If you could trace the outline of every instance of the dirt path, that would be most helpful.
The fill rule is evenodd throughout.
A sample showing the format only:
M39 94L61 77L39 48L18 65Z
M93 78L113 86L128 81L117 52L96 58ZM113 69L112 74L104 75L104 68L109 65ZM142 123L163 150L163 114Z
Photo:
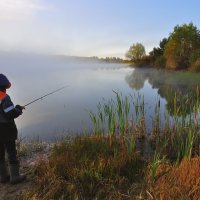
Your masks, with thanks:
M44 159L48 159L48 152L44 151L43 152L39 152L34 154L31 158L23 158L20 163L21 163L20 173L26 174L27 178L27 180L21 183L14 185L13 185L9 183L4 184L0 184L0 200L18 200L20 199L20 195L24 193L27 189L31 188L31 186L33 183L33 175L32 170L39 160Z

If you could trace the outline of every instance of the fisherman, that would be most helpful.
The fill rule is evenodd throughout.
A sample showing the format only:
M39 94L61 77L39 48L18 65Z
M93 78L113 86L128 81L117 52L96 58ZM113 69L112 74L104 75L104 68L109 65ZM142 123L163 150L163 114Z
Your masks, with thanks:
M25 107L23 107L19 105L14 106L8 94L6 94L6 89L10 88L11 84L5 75L1 74L0 75L0 181L1 183L5 183L10 181L10 183L15 184L23 181L27 178L26 177L25 175L20 175L19 172L19 161L17 157L16 143L17 135L17 128L14 119L21 115L24 108ZM8 165L7 166L5 155L6 152L7 154Z

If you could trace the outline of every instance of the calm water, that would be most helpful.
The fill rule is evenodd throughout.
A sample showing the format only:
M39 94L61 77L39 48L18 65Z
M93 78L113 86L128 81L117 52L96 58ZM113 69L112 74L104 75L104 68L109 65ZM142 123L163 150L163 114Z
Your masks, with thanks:
M92 130L92 125L90 121L88 111L95 111L97 104L103 99L109 99L115 96L113 90L122 92L123 95L129 95L138 92L144 96L146 107L147 123L150 127L150 120L154 113L155 104L160 98L161 106L161 112L167 111L173 115L172 103L175 92L180 103L185 95L194 95L196 90L196 86L200 84L200 76L196 74L180 72L172 72L160 71L149 69L134 69L122 64L106 64L65 59L59 57L14 55L2 55L0 61L0 72L6 74L12 83L12 87L8 92L14 103L23 105L34 99L63 86L68 85L69 87L42 100L27 107L22 116L16 120L20 135L33 138L37 136L46 140L55 138L68 133L74 134L82 132L87 132ZM190 112L189 107L187 112Z

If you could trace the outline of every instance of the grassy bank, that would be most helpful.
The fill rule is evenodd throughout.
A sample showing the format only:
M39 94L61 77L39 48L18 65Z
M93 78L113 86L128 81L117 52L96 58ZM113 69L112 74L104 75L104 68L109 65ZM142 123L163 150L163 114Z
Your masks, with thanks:
M180 114L180 109L175 94L174 101L174 113L172 117L166 113L161 117L159 99L155 107L155 114L152 120L152 128L149 134L145 121L145 107L144 98L140 95L125 97L121 93L114 92L117 98L104 101L98 104L97 113L89 112L94 128L93 134L66 138L54 145L49 152L49 159L41 161L35 166L34 173L33 187L23 195L23 199L36 199L40 200L55 199L161 199L198 199L200 195L200 132L198 116L199 114L199 94L197 93L192 111L189 115ZM150 154L146 155L145 150L151 150Z
M112 145L107 137L101 137L101 138L90 136L78 137L71 140L67 140L55 145L52 150L48 162L42 161L36 166L35 171L34 189L31 189L31 191L27 192L25 199L96 199L116 199L132 197L140 193L144 183L142 176L144 176L145 162L139 158L136 152L128 153L126 146L117 139L113 138Z
M113 138L111 145L108 137L85 136L81 136L73 139L63 141L55 145L52 149L48 161L42 160L37 164L34 170L34 176L33 187L23 195L23 199L36 199L40 200L55 199L179 199L180 196L183 199L198 199L200 192L199 184L200 172L200 156L191 157L189 160L185 158L178 163L173 163L168 159L160 158L159 156L155 156L148 160L141 159L137 151L130 152L127 146L117 138Z

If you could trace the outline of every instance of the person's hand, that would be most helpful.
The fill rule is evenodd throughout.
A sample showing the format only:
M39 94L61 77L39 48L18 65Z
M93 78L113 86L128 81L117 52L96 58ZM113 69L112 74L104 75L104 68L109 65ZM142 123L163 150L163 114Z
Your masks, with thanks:
M16 105L16 107L14 108L21 110L25 109L25 107L24 106Z
M15 107L19 113L20 115L24 112L22 112L24 108L25 110L25 107L24 106L16 105Z

